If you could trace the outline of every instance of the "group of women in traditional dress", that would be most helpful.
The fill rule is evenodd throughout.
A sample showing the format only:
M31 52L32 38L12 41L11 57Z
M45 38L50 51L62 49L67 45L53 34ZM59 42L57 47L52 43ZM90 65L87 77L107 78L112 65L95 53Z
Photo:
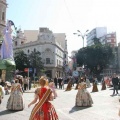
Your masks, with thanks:
M50 101L53 101L57 96L56 89L55 91L55 86L53 81L50 81L48 84L48 81L46 77L42 76L39 81L40 87L35 90L35 96L32 102L31 101L28 105L29 108L32 104L35 104L31 113L29 120L58 120L58 116L54 107L51 103ZM19 80L17 79L15 79L15 83L12 84L10 96L7 103L7 109L10 110L23 110L25 106L23 97L23 93L21 85ZM76 86L75 89L78 90L76 95L75 102L75 106L79 106L88 107L92 106L93 102L92 98L90 94L87 90L88 84L87 86L85 77L81 77ZM97 83L94 79L93 84L93 88L92 92L98 92ZM72 89L72 81L70 80L66 89L66 91L68 91ZM0 86L0 101L1 99L2 94L2 90ZM105 83L103 80L103 86L104 88Z
M86 80L86 77L81 77L78 81L78 83L76 85L75 90L78 90L76 97L75 104L77 106L92 106L93 102L92 98L90 94L87 90L86 88L92 87L91 86L90 82L87 78ZM96 77L94 77L92 84L93 84L92 91L93 92L98 92L98 86L97 88L98 82ZM67 86L65 91L70 91L72 88L72 83L71 79L70 79ZM105 90L106 88L105 80L102 81L102 86L101 90Z
M57 97L57 94L54 88L54 83L52 80L49 84L48 81L44 76L42 76L39 81L40 87L35 90L35 95L34 99L28 106L29 108L32 104L36 104L35 105L31 113L29 120L58 120L58 116L53 105L49 102L52 101ZM9 97L6 108L9 110L14 110L16 111L23 110L25 106L23 97L23 93L21 85L19 80L17 79L16 78L14 83L12 83L10 96ZM3 89L0 85L0 101L1 103L2 98L4 94L3 91ZM40 100L39 101L39 102L36 101ZM34 103L38 102L37 103L37 104Z
M79 81L78 79L78 83L76 85L75 90L78 90L75 101L75 106L92 106L93 102L93 101L90 94L87 90L87 89L85 88L90 87L90 82L88 83L88 79L87 81L88 85L87 83L86 85L86 78L85 77L81 77ZM68 83L67 87L65 91L70 91L72 88L72 80L70 79Z

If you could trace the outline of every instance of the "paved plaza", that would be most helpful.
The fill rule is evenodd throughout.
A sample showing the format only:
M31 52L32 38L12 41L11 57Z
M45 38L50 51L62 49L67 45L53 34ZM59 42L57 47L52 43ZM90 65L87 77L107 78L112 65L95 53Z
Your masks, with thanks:
M73 88L71 91L64 92L66 91L57 89L57 92L58 96L52 103L54 106L58 114L59 118L59 120L120 120L119 116L118 118L119 103L119 98L120 96L115 96L113 97L109 95L111 95L113 91L108 88L106 89L108 90L101 91L101 85L98 85L99 91L100 92L92 93L91 94L94 103L92 107L75 107L75 97L77 92L78 91ZM6 110L6 105L9 95L5 95L3 102L0 106L0 120L29 120L29 116L33 107L32 105L29 109L27 106L33 99L34 95L33 91L36 89L32 88L32 90L28 91L27 92L23 94L25 102L25 109L22 111L10 111ZM87 89L90 93L92 91L92 87ZM119 92L120 94L120 91Z

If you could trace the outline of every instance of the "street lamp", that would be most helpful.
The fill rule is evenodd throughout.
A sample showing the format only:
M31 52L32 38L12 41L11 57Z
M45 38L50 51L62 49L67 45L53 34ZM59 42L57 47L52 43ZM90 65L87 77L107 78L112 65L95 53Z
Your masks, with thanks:
M84 34L82 34L80 30L77 30L78 33L72 33L75 35L81 36L83 40L83 48L84 46L84 39L86 35L87 37L87 32L90 30L86 30Z

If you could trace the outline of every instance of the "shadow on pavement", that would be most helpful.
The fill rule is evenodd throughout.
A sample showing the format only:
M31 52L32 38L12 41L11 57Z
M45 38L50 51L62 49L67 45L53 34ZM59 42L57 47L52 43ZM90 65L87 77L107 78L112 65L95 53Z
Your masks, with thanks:
M81 110L86 109L91 107L81 107L73 106L75 107L71 107L73 108L68 112L71 113Z
M113 90L113 88L108 89L111 90Z
M3 110L5 111L0 111L0 116L8 114L11 114L17 112L19 111L14 111L10 110L12 111L8 110Z

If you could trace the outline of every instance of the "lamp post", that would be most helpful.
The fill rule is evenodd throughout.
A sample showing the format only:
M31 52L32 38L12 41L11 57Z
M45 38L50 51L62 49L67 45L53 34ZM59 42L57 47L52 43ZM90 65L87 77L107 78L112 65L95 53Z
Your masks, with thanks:
M77 33L72 33L75 35L81 36L83 41L83 48L84 46L84 39L86 35L87 37L87 32L90 30L86 30L84 34L82 34L80 30L77 30Z

